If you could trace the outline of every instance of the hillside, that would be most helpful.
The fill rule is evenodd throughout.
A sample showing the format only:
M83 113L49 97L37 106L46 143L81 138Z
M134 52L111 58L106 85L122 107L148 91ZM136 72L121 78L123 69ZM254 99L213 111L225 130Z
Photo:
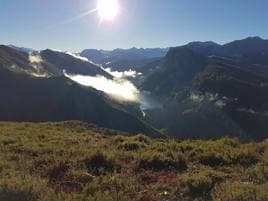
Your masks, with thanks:
M231 59L242 62L245 64L258 64L267 65L268 63L267 54L268 56L268 40L263 39L259 37L248 37L243 39L230 42L223 45L220 45L216 43L210 41L206 42L192 42L182 47L186 47L197 53L201 54L205 56L210 56L215 55L228 58Z
M243 143L236 139L230 138L223 138L215 141L189 140L183 141L156 139L152 139L143 135L129 136L125 133L118 131L100 128L93 125L75 121L56 123L0 123L0 201L54 201L58 200L65 201L69 200L76 201L110 201L114 200L127 201L133 200L142 201L157 201L161 200L172 201L180 200L185 201L195 200L216 201L268 201L268 142L255 143L253 142Z
M183 87L190 86L192 81L196 74L200 72L205 69L206 63L206 58L199 54L194 52L188 48L180 47L175 48L171 48L165 57L157 63L154 64L160 66L153 68L154 70L147 77L143 83L141 88L144 90L149 91L160 97L164 97L169 95L173 92L183 88Z
M87 122L94 123L104 127L118 129L132 133L143 132L147 133L149 135L159 135L159 133L150 126L146 124L130 113L126 111L127 106L122 107L120 104L112 100L104 94L90 87L84 87L63 76L47 78L38 78L25 74L19 73L15 73L0 66L0 89L1 93L0 106L0 120L5 121L30 121L34 122L72 120L81 120Z
M165 57L159 61L148 66L150 70L144 77L140 89L147 91L160 99L164 107L146 111L147 115L146 120L155 127L162 129L169 135L179 138L216 138L222 135L227 134L243 138L249 138L259 140L266 139L267 135L268 107L267 103L268 91L268 71L267 62L264 57L268 52L268 45L267 41L257 37L252 37L236 41L223 45L219 45L212 42L193 42L183 46L171 48Z
M47 49L42 51L29 54L6 46L0 46L1 87L3 97L0 101L0 109L2 109L0 120L36 121L80 120L97 124L105 127L117 129L133 133L143 132L149 135L162 135L158 132L180 139L214 139L227 135L244 139L262 140L267 138L268 122L268 63L265 58L268 53L268 41L257 37L250 37L221 45L210 41L206 42L192 42L183 46L170 48L166 56L159 58L167 49L134 48L128 49L116 49L111 51L97 50L85 50L83 56L93 57L97 60L105 59L99 63L110 65L114 63L119 70L125 70L126 66L139 63L139 71L143 74L134 78L128 78L140 89L140 105L135 103L123 103L112 100L105 94L87 87L80 86L63 76L64 71L70 74L86 75L92 77L99 75L103 76L105 81L97 82L103 78L94 80L95 84L99 86L112 87L109 91L117 90L113 84L123 81L113 77L99 66L75 54ZM142 112L140 108L144 109L143 105L150 106ZM143 99L144 94L149 98ZM145 58L147 64L143 63Z
M73 74L80 74L92 76L101 75L111 80L112 76L98 66L89 62L82 60L64 52L60 52L47 49L40 52L35 51L31 53L27 53L14 48L8 47L9 46L0 45L0 65L10 70L17 72L21 72L36 76L59 76L63 75L63 69L68 73Z
M168 49L169 48L138 48L132 47L134 48L126 49L116 49L109 51L105 50L87 49L83 50L80 54L82 56L87 58L92 61L96 63L101 64L105 67L109 67L113 69L114 70L121 71L125 71L130 69L138 71L140 71L143 67L145 65L161 58L167 53Z
M26 71L31 72L35 72L35 70L33 66L31 65L28 57L28 53L22 52L10 47L2 45L0 45L0 64L5 67L9 69L19 71L21 72Z
M47 49L40 52L40 55L44 61L48 62L52 64L57 67L60 71L66 70L67 73L74 74L79 74L92 76L101 75L108 78L112 78L112 76L108 73L98 66L94 64L77 58L71 55L67 54L63 52L55 51L48 49Z

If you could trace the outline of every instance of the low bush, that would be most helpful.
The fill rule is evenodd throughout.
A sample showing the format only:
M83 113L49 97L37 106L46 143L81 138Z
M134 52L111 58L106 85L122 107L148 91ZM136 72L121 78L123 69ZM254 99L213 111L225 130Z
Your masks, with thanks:
M142 134L139 134L131 138L135 141L137 141L141 143L149 144L151 142L150 138Z
M141 160L139 162L139 168L141 169L145 169L149 170L158 171L173 170L182 171L187 169L187 164L186 160L183 155L178 153L176 154L169 155L161 153L147 153L143 155Z
M210 192L213 187L213 182L211 178L205 176L195 175L194 176L187 178L186 182L185 180L183 186L186 187L186 190L189 195L193 197L195 197L208 196Z
M48 186L46 182L48 182L47 181L40 178L33 177L29 175L24 175L23 177L19 176L17 177L13 177L14 175L7 180L6 178L1 178L0 183L0 201L47 201L45 200L54 201L58 200L54 197L53 191L48 187Z
M252 180L258 183L263 183L268 181L268 164L267 164L263 162L262 163L258 163L246 172L247 174L248 176L249 174L250 180Z
M97 152L90 157L85 160L85 164L88 171L93 174L98 176L104 174L109 173L107 172L112 172L115 170L115 166L114 161L110 158L109 158L101 152Z
M199 160L201 164L213 167L221 165L228 163L227 162L221 154L222 153L210 152L208 153L202 154L201 153L200 158Z
M204 196L206 197L210 197L210 195L211 191L215 184L223 180L225 176L225 174L211 169L204 169L203 171L196 173L191 173L193 174L188 173L182 177L182 182L181 184L184 189L185 193L192 197L200 197Z
M133 141L135 142L130 141L126 141L122 143L117 147L120 149L122 149L126 151L134 151L139 150L139 149L144 147L144 144L137 142Z
M66 174L69 168L69 165L65 162L58 162L60 163L51 168L48 172L48 177L50 182L57 182L57 181L62 179Z
M115 143L116 144L124 142L125 139L126 138L120 135L118 135L113 138L113 139Z
M92 181L93 181L94 177L94 176L86 172L80 171L75 171L73 170L69 172L67 176L68 180L77 182L81 184L86 184Z
M38 201L38 196L34 193L30 191L17 191L12 189L4 188L0 188L0 201Z
M230 182L226 182L220 186L219 190L214 192L213 195L213 200L218 201L267 201L268 199L268 193L267 191L268 187L268 183L261 185L257 185L250 183Z
M239 164L243 166L249 166L254 165L259 162L260 158L259 159L259 154L253 149L243 148L241 148L237 150L233 153L232 162L234 164Z

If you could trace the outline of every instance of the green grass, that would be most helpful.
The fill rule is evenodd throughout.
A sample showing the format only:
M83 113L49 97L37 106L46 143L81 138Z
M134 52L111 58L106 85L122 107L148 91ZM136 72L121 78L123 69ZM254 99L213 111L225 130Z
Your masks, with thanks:
M243 143L237 139L227 138L211 141L193 140L179 141L168 139L152 139L141 134L136 136L130 136L118 131L100 128L80 122L49 123L0 123L0 201L102 201L155 201L162 200L171 201L182 200L246 201L268 201L268 141Z

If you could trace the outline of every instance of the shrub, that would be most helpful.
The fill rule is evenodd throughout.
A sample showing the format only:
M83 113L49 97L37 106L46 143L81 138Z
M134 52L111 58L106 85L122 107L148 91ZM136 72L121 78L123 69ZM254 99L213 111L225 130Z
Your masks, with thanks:
M8 178L1 178L0 185L0 201L45 201L47 200L52 201L56 201L57 199L53 200L54 196L53 192L47 185L47 181L40 178L34 177L28 175L24 175L23 177L19 176L11 177L7 179Z
M268 164L267 164L263 162L264 163L258 163L247 172L247 173L250 177L250 179L256 181L256 182L260 182L262 183L268 181Z
M228 146L233 147L231 148L237 147L241 144L240 143L238 138L224 137L223 138L217 141L218 142L221 144L223 144L223 146Z
M190 142L189 144L186 140L186 142L180 142L179 145L181 152L184 153L188 152L194 149L194 144L193 146Z
M95 175L100 176L98 175L104 174L108 172L113 172L115 169L114 161L111 159L110 159L105 155L101 152L97 152L94 154L89 158L85 160L85 164L88 171Z
M268 148L267 146L267 150L263 153L262 158L263 161L267 164L268 164Z
M139 191L143 190L143 189L136 179L132 177L128 177L128 175L122 174L114 174L110 175L102 175L96 178L85 186L84 193L83 197L77 200L86 200L109 201L117 201L115 200L121 201L140 200L138 199L139 193L136 192ZM92 199L87 199L90 198Z
M0 201L36 201L38 200L38 196L33 192L29 190L30 191L23 191L15 190L7 188L0 188Z
M144 145L138 142L135 142L127 141L125 142L124 142L117 147L120 149L122 149L126 151L134 151L140 149L142 147L144 147Z
M207 197L210 196L210 193L212 189L216 183L222 181L225 176L225 174L221 172L218 172L214 170L210 169L206 169L198 173L189 174L191 173L186 174L182 179L182 186L187 194L191 196L192 197L199 197L203 196Z
M232 163L237 164L239 164L243 166L250 166L255 164L259 162L259 156L257 152L256 154L256 151L251 149L251 150L245 148L241 148L238 150L236 150L232 159Z
M60 162L60 163L51 168L48 172L48 177L50 182L56 182L64 177L69 168L69 165L68 164L64 162Z
M187 178L188 179L184 182L183 186L185 186L187 191L188 192L190 196L194 197L207 196L210 192L213 187L213 182L211 178L201 175L194 175L194 176Z
M201 154L200 158L199 160L201 164L213 167L225 164L228 162L223 158L224 157L219 154L221 153L210 152L212 153Z
M70 170L66 176L66 178L69 182L70 181L76 182L82 184L86 184L92 182L94 178L94 176L86 172L80 170L80 171L75 170L71 170L71 172Z
M117 143L121 143L124 142L125 138L123 136L119 135L118 135L114 137L114 141L117 145Z
M142 134L139 134L137 135L133 137L132 137L134 141L137 141L142 143L149 144L151 140L150 139L150 138Z
M139 162L139 168L142 169L146 169L156 171L172 170L176 170L181 171L187 169L187 164L185 158L180 154L168 155L157 153L148 153L144 155L143 155L141 160Z
M249 183L229 182L225 182L227 183L222 184L219 191L214 191L213 196L214 200L234 201L267 201L268 199L268 194L267 190L268 188L268 184L262 185L257 185Z

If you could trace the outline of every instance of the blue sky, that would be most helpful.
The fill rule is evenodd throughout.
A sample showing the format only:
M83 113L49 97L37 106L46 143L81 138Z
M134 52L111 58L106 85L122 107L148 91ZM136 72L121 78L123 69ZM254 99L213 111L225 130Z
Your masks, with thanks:
M37 49L53 48L62 50L77 51L87 48L105 49L139 47L165 47L181 45L193 41L203 41L212 40L219 43L223 43L249 36L260 36L264 38L268 38L268 0L119 0L121 5L120 15L112 22L107 22L99 23L99 17L96 12L82 18L70 22L70 19L84 12L95 8L97 4L95 0L0 0L0 44L13 44L19 46L31 47Z

